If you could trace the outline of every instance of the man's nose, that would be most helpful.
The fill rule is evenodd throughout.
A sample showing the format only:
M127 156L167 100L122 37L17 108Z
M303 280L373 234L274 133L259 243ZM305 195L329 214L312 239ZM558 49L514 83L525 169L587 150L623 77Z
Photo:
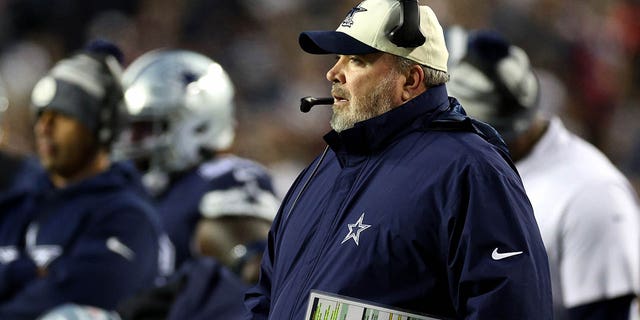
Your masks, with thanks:
M344 83L345 79L343 71L343 57L340 57L331 69L327 71L326 76L327 80L333 83Z
M45 111L46 112L42 112L38 117L36 122L35 127L36 132L42 134L50 132L52 127L53 127L55 120L55 115L54 113Z

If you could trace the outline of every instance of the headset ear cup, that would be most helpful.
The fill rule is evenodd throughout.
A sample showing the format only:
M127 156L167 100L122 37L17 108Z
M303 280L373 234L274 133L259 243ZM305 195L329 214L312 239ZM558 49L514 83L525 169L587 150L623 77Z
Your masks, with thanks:
M109 106L105 103L100 113L100 126L97 133L99 142L104 146L108 146L112 138L112 132L109 124L112 120L112 117Z
M122 110L123 93L121 81L121 77L122 71L119 64L115 58L111 56L106 56L98 59L103 65L105 73L105 84L106 92L99 117L99 126L97 134L97 138L102 146L108 149L117 136L121 127L120 120L124 114Z
M426 40L426 39L420 30L420 13L418 3L416 0L399 0L401 7L401 12L400 23L389 32L388 36L390 41L399 47L414 48L421 46Z
M120 122L123 114L122 105L123 96L119 85L114 87L110 88L111 93L107 96L107 100L104 105L104 111L99 134L100 141L105 147L109 148L119 133L121 127L122 127ZM118 81L116 78L114 81Z

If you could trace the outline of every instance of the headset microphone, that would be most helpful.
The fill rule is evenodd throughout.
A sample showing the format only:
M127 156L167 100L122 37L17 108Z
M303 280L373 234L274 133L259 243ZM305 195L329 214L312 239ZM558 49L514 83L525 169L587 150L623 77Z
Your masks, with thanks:
M317 97L306 96L308 97L301 98L300 111L305 113L309 112L312 107L318 105L332 105L334 101L333 97L315 98Z

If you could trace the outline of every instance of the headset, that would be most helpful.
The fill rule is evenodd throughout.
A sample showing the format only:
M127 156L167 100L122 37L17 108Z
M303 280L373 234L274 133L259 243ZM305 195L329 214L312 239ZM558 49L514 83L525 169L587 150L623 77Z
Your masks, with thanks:
M412 48L421 46L426 40L426 39L419 29L420 25L419 9L417 0L399 0L402 10L400 22L397 26L392 29L388 36L390 41L399 47Z
M121 128L121 121L123 116L122 103L124 95L121 83L121 77L122 71L119 63L115 57L111 55L100 55L88 54L93 58L98 61L108 77L105 87L105 94L98 116L98 120L97 137L100 144L110 149L111 144L117 137Z
M300 111L304 113L305 113L309 112L312 107L316 105L329 105L333 104L334 100L332 97L321 98L311 97L313 96L309 96L301 98L300 105Z

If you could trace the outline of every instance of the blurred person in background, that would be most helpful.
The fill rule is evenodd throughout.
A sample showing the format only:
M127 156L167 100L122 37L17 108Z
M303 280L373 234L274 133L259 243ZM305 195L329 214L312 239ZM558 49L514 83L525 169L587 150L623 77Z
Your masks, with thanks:
M33 190L29 176L37 174L40 167L35 159L32 159L28 156L14 152L6 148L4 138L6 133L6 125L4 115L9 108L10 104L9 98L5 88L3 79L0 78L0 204L3 206L0 212L6 217L11 211L6 206L17 201L16 197L19 197ZM20 229L15 225L9 224L11 229ZM4 234L1 230L0 234Z
M258 281L260 264L272 218L278 210L277 203L260 200L265 197L256 193L266 193L269 197L273 197L273 190L261 190L259 186L248 184L209 192L203 201L202 216L199 222L195 236L195 255L183 263L181 268L170 278L167 284L141 294L126 302L118 308L119 315L125 320L159 319L172 320L188 319L193 320L218 319L223 320L244 319L245 311L243 300L245 291Z
M14 276L12 269L19 264L18 260L26 260L24 253L24 238L27 227L32 218L34 202L30 200L36 191L33 181L35 177L43 172L36 159L26 157L5 149L2 141L0 152L0 301L8 296L18 282ZM0 83L0 140L4 139L5 129L3 116L9 105L9 100L3 87Z
M177 274L169 283L122 306L119 311L125 319L142 319L151 315L159 319L234 319L243 314L243 295L247 285L256 282L259 261L265 246L266 236L279 204L273 188L271 175L263 166L254 161L236 156L230 151L235 137L235 95L233 83L221 65L198 52L176 49L157 49L141 55L124 71L123 80L129 123L120 138L114 151L114 157L128 159L136 164L143 174L143 180L148 191L153 195L160 217L176 249Z
M309 297L319 291L339 298L341 302L386 306L441 318L472 319L551 319L551 291L547 258L530 203L505 146L492 128L465 116L463 108L447 95L447 51L442 28L432 9L413 1L365 0L350 10L336 31L310 31L299 34L299 46L310 54L337 54L335 65L326 72L326 79L332 84L332 130L323 137L329 146L298 177L286 196L271 229L258 284L247 293L245 303L251 314L247 319L305 319L305 313L317 306Z
M3 149L0 149L0 191L5 191L11 186L14 179L15 173L17 173L22 164L21 158L9 153ZM7 110L9 106L9 100L4 85L4 81L0 78L0 146L3 141L4 132L2 124L3 115Z
M628 319L639 311L635 308L630 309L639 291L640 279L640 213L635 192L621 172L596 148L565 128L559 116L541 111L550 109L540 105L540 83L526 53L520 48L509 43L501 33L488 30L476 30L464 35L465 41L455 43L451 40L448 47L457 61L451 61L450 72L449 94L459 100L469 115L490 124L499 131L507 144L533 206L549 258L552 278L555 319Z
M28 187L28 184L21 183L20 176L22 173L27 174L36 169L36 166L30 161L29 161L27 156L21 155L10 151L4 148L4 137L6 133L4 123L5 120L3 116L10 106L9 98L5 88L3 79L0 78L0 193L0 203L2 199L8 196L8 193L13 193L11 189L17 184L21 185L17 188L23 191L23 187Z
M176 268L194 254L194 236L198 223L202 217L210 192L238 187L255 188L255 201L265 201L273 204L279 201L270 193L263 190L273 190L271 176L263 166L254 161L234 155L230 152L235 134L234 86L225 70L218 63L199 53L183 50L160 49L149 52L136 59L123 73L126 107L128 111L129 123L117 143L113 155L116 159L127 159L133 162L143 175L143 183L150 194L154 197L160 218L176 250Z
M30 201L35 205L27 207L23 213L33 217L27 229L23 242L25 249L0 270L12 286L4 286L0 296L0 319L32 319L61 304L74 303L113 310L119 302L141 290L152 287L161 272L161 231L157 216L140 182L140 177L132 166L110 161L109 152L119 119L118 105L121 101L120 70L121 53L117 47L106 41L93 41L80 52L58 62L33 88L32 102L36 119L34 127L38 158L45 171L30 182L38 188Z

